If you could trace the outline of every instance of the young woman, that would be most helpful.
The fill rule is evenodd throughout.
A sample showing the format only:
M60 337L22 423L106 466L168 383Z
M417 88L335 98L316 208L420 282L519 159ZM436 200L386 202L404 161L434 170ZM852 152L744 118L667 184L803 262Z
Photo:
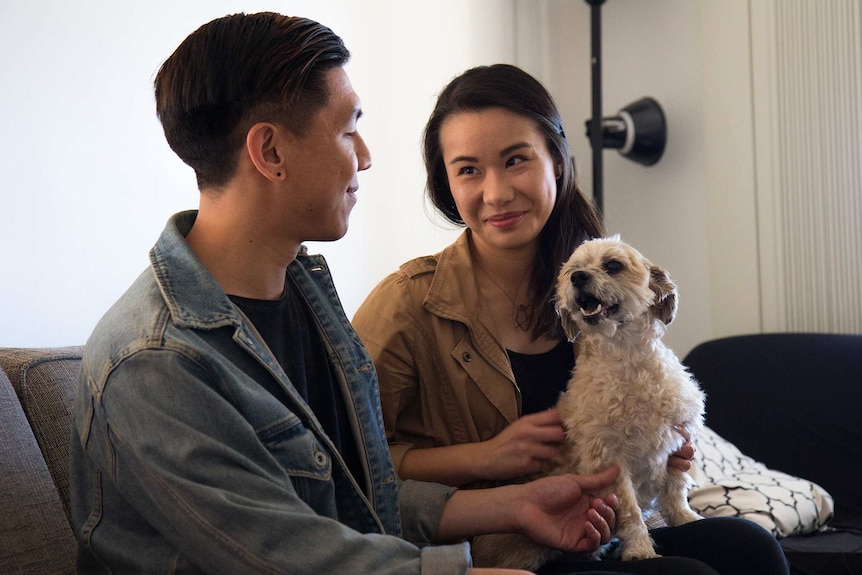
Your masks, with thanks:
M385 426L395 467L401 477L471 487L513 480L536 470L557 453L565 434L554 407L575 363L576 345L566 341L553 307L552 294L559 267L582 241L605 234L593 207L576 185L575 171L556 105L547 90L527 73L509 64L472 68L456 78L442 91L424 132L424 155L430 201L447 219L466 228L461 237L437 255L414 259L380 282L358 310L352 323L372 356L378 373ZM684 556L626 563L628 572L699 573L787 573L780 547L769 533L743 520L705 520L683 527L652 530L661 554ZM688 442L668 463L687 471L694 450ZM567 562L566 571L612 567L620 571L619 562Z

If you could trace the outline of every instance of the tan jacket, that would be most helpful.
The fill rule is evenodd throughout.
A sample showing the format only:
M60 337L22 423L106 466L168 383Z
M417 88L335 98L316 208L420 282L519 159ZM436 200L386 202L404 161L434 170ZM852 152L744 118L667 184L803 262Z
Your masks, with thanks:
M378 374L385 427L395 468L399 472L404 453L412 447L426 448L489 440L520 416L520 396L505 349L478 319L480 304L469 244L471 231L467 230L451 245L438 254L410 260L379 283L355 314L352 324L371 355Z

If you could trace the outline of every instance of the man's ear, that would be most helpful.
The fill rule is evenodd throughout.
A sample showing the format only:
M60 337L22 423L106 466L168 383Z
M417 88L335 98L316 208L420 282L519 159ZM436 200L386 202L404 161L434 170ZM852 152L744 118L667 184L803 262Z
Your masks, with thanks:
M280 140L284 130L271 123L265 122L259 122L251 127L246 137L246 148L252 163L261 175L272 181L282 181L286 176L286 171L283 152L280 148Z

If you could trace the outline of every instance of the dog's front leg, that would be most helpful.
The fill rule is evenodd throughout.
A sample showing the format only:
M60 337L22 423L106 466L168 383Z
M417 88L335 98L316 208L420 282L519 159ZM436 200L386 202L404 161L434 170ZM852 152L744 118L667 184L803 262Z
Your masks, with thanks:
M630 473L625 468L621 470L614 488L620 500L616 515L616 534L621 542L621 555L623 560L630 560L654 558L659 556L655 551L653 541L649 534L648 529L643 519L642 512L638 504L635 490L632 483Z
M688 492L692 481L688 474L677 469L669 469L667 475L662 492L658 495L658 505L665 520L669 526L677 526L701 519L703 518L692 510L688 502Z

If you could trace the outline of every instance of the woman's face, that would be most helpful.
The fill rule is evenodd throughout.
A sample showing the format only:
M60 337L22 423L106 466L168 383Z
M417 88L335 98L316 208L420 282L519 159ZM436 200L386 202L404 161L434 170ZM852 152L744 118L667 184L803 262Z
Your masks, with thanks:
M481 111L459 112L447 118L440 127L440 141L444 165L454 200L462 219L472 232L478 248L502 250L536 247L540 233L548 220L555 204L557 192L556 181L560 168L554 161L543 136L532 120L502 108L492 108Z

